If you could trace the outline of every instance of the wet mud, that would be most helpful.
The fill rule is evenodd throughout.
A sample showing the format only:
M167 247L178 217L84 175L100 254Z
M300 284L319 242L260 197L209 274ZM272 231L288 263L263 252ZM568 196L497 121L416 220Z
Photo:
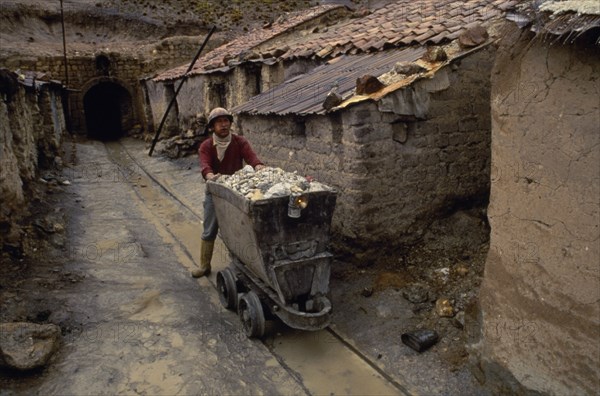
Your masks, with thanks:
M317 332L295 331L276 321L268 323L268 333L262 341L246 339L236 314L221 308L215 286L215 273L229 265L230 258L224 245L218 241L213 262L213 276L195 281L189 273L198 263L204 185L193 157L172 162L159 158L149 158L142 142L127 139L114 143L82 142L77 145L79 161L66 171L72 183L56 192L56 212L64 217L64 230L53 249L40 246L38 251L44 256L14 262L12 278L18 285L0 288L3 320L26 319L41 323L57 323L63 331L63 346L47 368L25 376L12 373L0 373L3 394L44 394L104 392L119 393L166 394L209 392L296 394L446 394L449 389L462 394L481 393L465 368L464 331L456 326L454 318L440 318L434 312L435 298L449 296L458 312L465 309L477 292L487 240L485 223L481 223L481 212L455 213L431 228L427 243L391 260L360 267L341 261L334 262L330 287L334 311L332 328ZM423 327L436 329L442 340L423 355L409 349L400 341L401 332ZM405 298L407 288L416 283L426 285L427 299L414 305ZM465 239L456 236L466 231L442 232L454 224L477 230Z

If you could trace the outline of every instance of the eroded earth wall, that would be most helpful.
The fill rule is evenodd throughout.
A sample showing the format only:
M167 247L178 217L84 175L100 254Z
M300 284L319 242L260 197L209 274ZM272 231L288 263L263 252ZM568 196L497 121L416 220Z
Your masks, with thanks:
M24 208L31 201L27 194L27 184L34 180L40 166L48 167L53 166L65 131L64 116L59 87L48 84L36 87L26 87L18 82L17 76L4 70L0 70L0 203L0 223L3 241L17 242L19 240L18 229L14 227L15 221L25 214Z
M473 345L480 355L479 367L490 383L499 380L513 392L525 390L557 395L574 394L596 394L600 388L600 276L599 226L600 168L600 111L599 106L600 54L593 43L553 44L514 28L503 40L492 76L492 179L490 203L488 214L491 227L491 242L480 298L481 339Z

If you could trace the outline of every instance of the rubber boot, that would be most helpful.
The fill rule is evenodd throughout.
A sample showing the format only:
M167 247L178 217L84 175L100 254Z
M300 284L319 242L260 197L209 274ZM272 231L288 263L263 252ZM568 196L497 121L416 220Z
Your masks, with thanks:
M192 277L197 278L204 276L208 276L211 271L211 262L215 241L209 241L201 240L201 249L200 262L201 260L200 268L192 271Z

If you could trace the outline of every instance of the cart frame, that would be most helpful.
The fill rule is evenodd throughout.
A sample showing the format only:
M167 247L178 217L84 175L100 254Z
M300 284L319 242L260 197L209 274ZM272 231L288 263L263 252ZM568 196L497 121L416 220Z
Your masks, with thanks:
M319 330L327 327L330 321L332 306L328 297L330 270L332 255L328 250L330 225L337 196L335 191L310 192L305 194L308 204L298 218L288 216L289 195L261 200L251 201L217 182L207 182L207 190L212 195L222 238L232 258L231 266L217 274L217 286L221 302L225 308L237 311L248 337L261 337L264 333L265 313L279 318L290 327L305 330Z

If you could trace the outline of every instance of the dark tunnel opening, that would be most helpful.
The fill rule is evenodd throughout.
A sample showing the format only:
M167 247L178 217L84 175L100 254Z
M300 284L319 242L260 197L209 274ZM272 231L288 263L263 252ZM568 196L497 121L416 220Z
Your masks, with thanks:
M124 135L124 120L130 118L131 98L127 90L118 84L111 82L102 82L89 89L84 98L84 108L86 123L88 137L100 140L116 140Z

